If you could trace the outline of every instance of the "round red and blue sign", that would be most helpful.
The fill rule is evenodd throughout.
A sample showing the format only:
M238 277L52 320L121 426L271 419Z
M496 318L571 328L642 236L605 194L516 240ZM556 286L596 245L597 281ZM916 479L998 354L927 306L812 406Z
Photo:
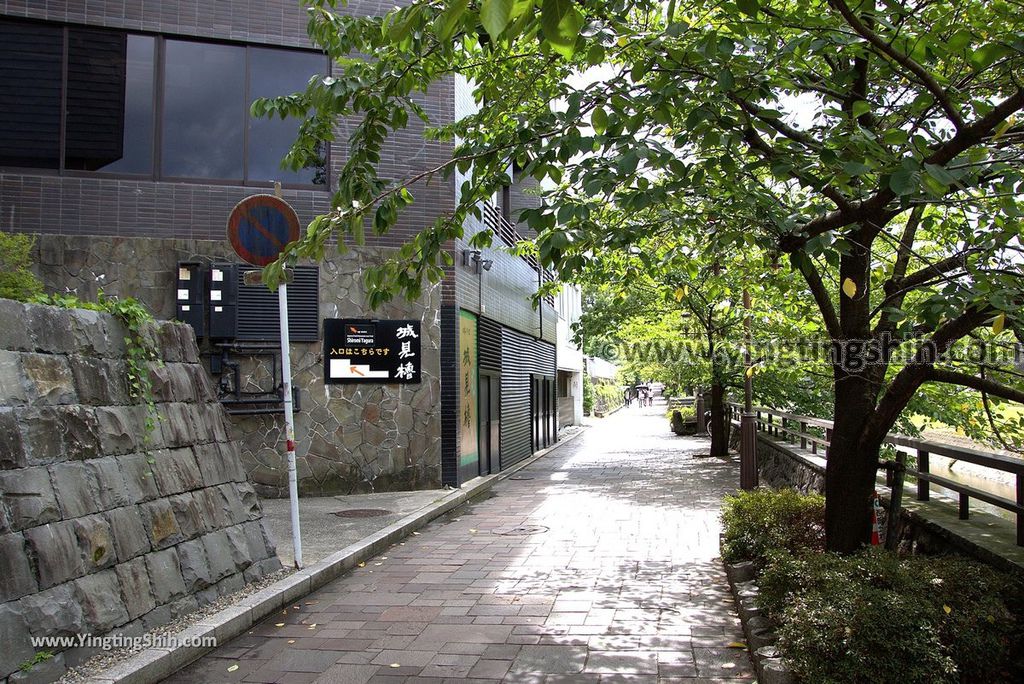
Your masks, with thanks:
M232 211L228 220L228 238L236 253L245 261L256 266L265 266L275 261L288 243L298 240L300 235L300 226L298 216L292 207L282 199L272 195L261 194L248 197L237 204Z

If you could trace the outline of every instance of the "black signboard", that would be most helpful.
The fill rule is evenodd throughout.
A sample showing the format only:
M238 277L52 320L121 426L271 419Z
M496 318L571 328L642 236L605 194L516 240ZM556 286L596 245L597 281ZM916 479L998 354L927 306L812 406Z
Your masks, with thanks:
M324 319L324 384L363 383L420 383L421 358L420 321L415 320Z

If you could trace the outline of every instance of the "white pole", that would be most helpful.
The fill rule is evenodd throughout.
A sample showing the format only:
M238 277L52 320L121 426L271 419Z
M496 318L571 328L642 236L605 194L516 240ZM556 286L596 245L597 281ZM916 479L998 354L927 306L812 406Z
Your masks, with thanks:
M295 436L293 410L290 353L290 343L288 327L287 286L283 281L279 286L278 290L280 325L282 378L285 421L291 522L293 542L294 562L296 569L303 568L298 501Z

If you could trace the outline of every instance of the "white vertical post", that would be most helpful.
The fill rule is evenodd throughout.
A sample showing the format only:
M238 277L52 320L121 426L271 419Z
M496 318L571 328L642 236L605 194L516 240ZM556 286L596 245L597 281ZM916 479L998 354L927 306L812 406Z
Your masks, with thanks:
M288 475L291 523L293 541L294 561L297 570L303 567L297 487L296 450L293 409L290 352L290 343L288 325L287 284L282 282L278 289L281 348L281 361L283 396L286 431L286 444L288 464Z
M289 322L287 300L287 272L285 272L278 289L283 400L286 430L286 447L287 453L291 527L292 529L294 563L296 570L303 567L297 484L296 449L294 424L290 351ZM275 197L282 198L281 183L274 181Z

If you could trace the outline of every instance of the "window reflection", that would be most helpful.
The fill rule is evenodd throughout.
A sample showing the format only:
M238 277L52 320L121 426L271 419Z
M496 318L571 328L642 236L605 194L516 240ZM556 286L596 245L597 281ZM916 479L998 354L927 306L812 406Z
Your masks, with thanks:
M251 118L249 125L249 140L247 178L253 181L268 181L275 180L287 183L326 184L326 161L322 156L316 163L297 172L283 169L281 162L297 136L300 120L294 118L282 119L276 118ZM324 71L326 60L320 55L261 48L252 48L250 52L250 100L287 95L303 90L312 76Z
M154 37L129 35L118 32L73 29L69 31L65 168L133 174L151 174L153 157L154 71Z
M63 28L23 23L1 22L0 27L0 138L0 164L9 166L58 169L60 162L60 125L63 47Z
M162 171L165 176L240 180L243 176L243 153L246 112L244 104L245 80L245 51L243 47L170 40L166 40L164 107L162 131Z
M299 171L283 170L280 164L297 136L299 119L250 118L249 107L255 98L282 96L304 90L311 76L326 73L327 61L323 54L293 50L168 39L108 29L0 19L0 167L48 168L177 179L189 178L261 183L272 181L301 185L327 185L326 144L317 159Z

